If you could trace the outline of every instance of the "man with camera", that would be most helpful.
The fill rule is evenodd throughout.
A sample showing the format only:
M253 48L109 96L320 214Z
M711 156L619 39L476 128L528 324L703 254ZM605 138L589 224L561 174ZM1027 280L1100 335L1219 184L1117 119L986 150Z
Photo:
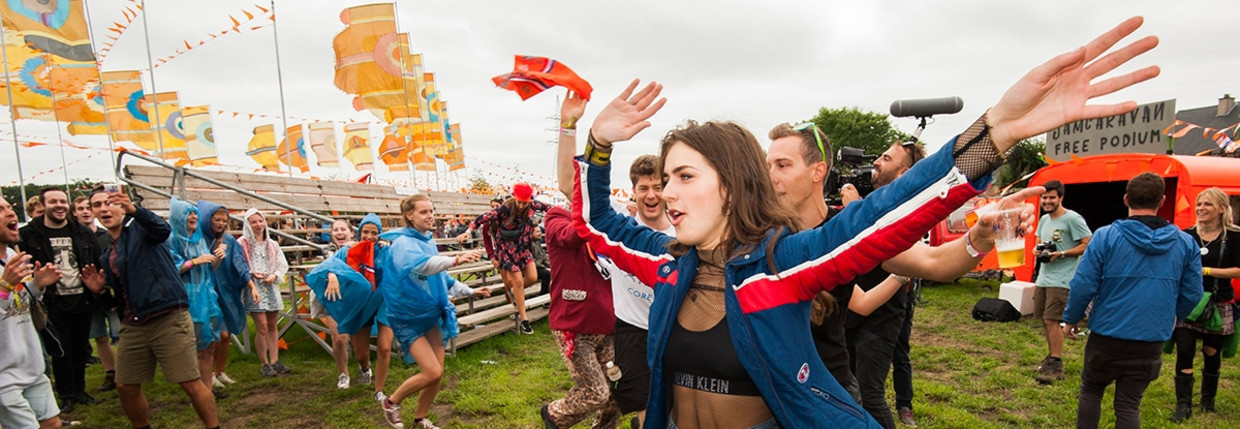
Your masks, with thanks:
M1043 185L1046 189L1040 199L1040 209L1043 214L1038 222L1036 233L1039 245L1035 250L1040 266L1036 281L1034 313L1036 318L1043 321L1049 353L1038 366L1035 380L1042 384L1050 384L1055 381L1064 379L1062 356L1063 334L1060 326L1069 294L1069 285L1074 275L1080 257L1084 252L1092 234L1083 217L1076 212L1063 207L1064 186L1059 180L1050 180Z
M908 278L903 276L952 281L973 268L995 245L989 219L983 219L971 229L967 236L937 247L916 245L884 263L878 268L857 278L853 287L837 287L819 299L826 302L823 306L835 309L820 318L825 320L812 326L815 344L824 363L841 385L859 399L864 408L885 428L894 428L894 418L885 399L886 378L900 339L907 340L911 310L906 304ZM823 186L831 168L830 141L816 126L780 124L768 133L772 141L767 153L767 162L772 183L781 201L796 213L805 227L810 228L824 223L829 216ZM873 162L872 184L875 189L894 181L926 155L923 147L896 142ZM912 408L911 369L896 382L898 411L902 422L915 426ZM847 184L840 189L845 203L861 199L855 186ZM1013 203L1031 197L1036 188L1010 197ZM874 309L865 316L845 311L851 308ZM899 290L885 295L878 292L896 283ZM875 308L870 304L861 304L879 299L885 301ZM846 320L850 323L847 335L843 326Z

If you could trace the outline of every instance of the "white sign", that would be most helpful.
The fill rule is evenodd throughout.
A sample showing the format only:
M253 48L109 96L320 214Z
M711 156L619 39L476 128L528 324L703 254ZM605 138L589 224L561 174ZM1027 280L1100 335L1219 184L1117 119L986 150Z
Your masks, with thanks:
M1158 154L1165 153L1169 142L1168 137L1163 135L1163 129L1171 125L1175 118L1175 99L1140 105L1132 112L1101 118L1077 121L1059 127L1046 133L1046 156L1054 161L1067 161L1074 155L1081 157L1104 154L1123 153L1147 153Z

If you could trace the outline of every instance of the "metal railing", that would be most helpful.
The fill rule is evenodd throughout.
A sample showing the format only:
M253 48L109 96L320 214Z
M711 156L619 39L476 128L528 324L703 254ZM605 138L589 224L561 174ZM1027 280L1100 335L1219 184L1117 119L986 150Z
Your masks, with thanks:
M123 160L125 156L130 156L173 171L173 182L170 188L183 201L186 197L185 177L189 176L248 197L257 199L307 217L330 223L333 219L306 209L258 194L211 178L193 171L167 163L156 158L128 151L121 151L117 158L116 169L116 177L127 184L164 197L171 198L173 194L131 179L123 174ZM295 236L273 228L267 228L270 233L303 245L310 246L321 251L328 247L324 244L315 243L304 238ZM247 220L230 214L230 219L243 223Z

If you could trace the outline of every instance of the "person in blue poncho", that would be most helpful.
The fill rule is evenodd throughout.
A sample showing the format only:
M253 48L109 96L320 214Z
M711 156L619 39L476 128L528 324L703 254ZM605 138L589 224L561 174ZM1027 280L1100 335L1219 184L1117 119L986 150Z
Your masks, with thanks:
M197 358L202 381L208 389L212 388L212 370L216 343L220 338L223 316L219 303L215 283L214 269L221 261L220 254L212 252L199 227L198 207L173 197L170 203L170 223L173 232L168 239L168 245L189 299L189 308L196 338Z
M360 367L359 383L370 384L374 379L376 399L380 400L390 357L392 335L383 306L383 296L377 289L379 276L375 262L385 251L385 247L377 243L382 230L380 218L373 212L363 218L357 229L357 237L361 240L354 243L352 234L347 233L348 221L338 220L332 226L333 243L338 247L332 254L307 275L306 279L315 296L315 301L328 313L322 319L327 326L339 334L345 334L352 346ZM347 389L350 380L347 373L347 353L333 335L333 354L341 374L338 378L338 388ZM377 321L379 325L377 366L372 376L369 348L370 329ZM345 234L336 234L339 228L345 228Z
M379 258L379 272L384 273L380 287L387 305L388 320L407 362L416 359L420 372L407 379L388 397L381 403L385 421L393 427L403 427L399 405L404 399L421 391L414 416L414 424L425 428L436 427L426 418L430 407L439 389L443 373L444 343L459 334L455 307L449 302L449 287L458 290L469 289L443 272L451 266L477 261L481 255L480 250L463 253L455 257L439 256L432 233L434 226L433 204L425 194L418 194L403 199L400 206L407 226L382 234L381 238L391 242L384 257Z
M227 233L229 222L229 212L226 207L204 200L199 200L197 205L199 217L198 228L209 248L220 260L213 271L219 306L223 314L223 328L220 333L220 342L215 348L213 386L219 388L236 382L225 373L230 348L229 343L231 332L244 332L247 327L245 318L246 314L242 294L247 294L256 301L257 290L251 279L249 266L235 237Z

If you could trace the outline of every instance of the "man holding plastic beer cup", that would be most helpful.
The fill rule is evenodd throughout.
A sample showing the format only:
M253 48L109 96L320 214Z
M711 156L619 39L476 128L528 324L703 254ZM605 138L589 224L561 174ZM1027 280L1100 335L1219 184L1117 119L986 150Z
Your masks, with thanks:
M1079 258L1084 252L1092 234L1084 218L1077 213L1063 207L1064 186L1059 180L1050 180L1043 185L1046 189L1040 199L1040 209L1043 214L1039 220L1036 232L1038 244L1034 252L1041 264L1035 283L1035 317L1043 320L1049 353L1038 366L1036 380L1042 384L1050 384L1056 380L1064 379L1063 363L1061 358L1063 341L1063 333L1060 326L1069 293L1069 284L1076 271ZM1001 253L1004 249L999 244L998 248ZM1000 252L1001 265L1004 257Z

